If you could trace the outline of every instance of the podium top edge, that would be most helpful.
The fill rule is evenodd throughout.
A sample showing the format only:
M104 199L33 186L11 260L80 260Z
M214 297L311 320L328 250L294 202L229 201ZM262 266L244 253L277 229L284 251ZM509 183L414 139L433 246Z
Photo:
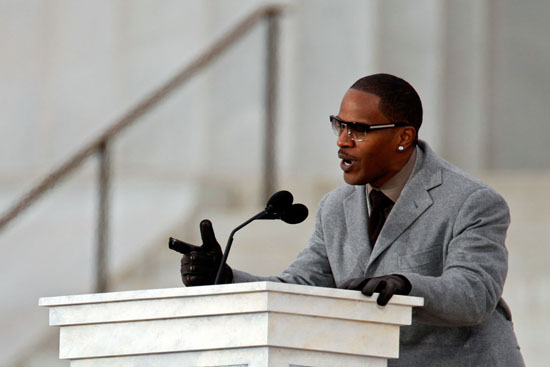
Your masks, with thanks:
M370 297L364 296L361 292L341 289L272 282L258 282L240 283L205 286L170 288L126 291L103 293L74 295L50 297L44 297L39 299L38 305L42 307L68 306L72 305L98 303L175 298L231 294L262 292L271 292L310 296L357 300L376 303L377 293ZM424 298L394 295L388 304L418 307L424 305Z

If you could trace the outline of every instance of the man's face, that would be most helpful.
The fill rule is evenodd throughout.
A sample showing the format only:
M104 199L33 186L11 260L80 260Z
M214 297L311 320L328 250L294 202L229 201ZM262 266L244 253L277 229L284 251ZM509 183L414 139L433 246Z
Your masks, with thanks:
M340 166L344 173L345 182L352 185L361 185L369 183L378 188L387 181L403 166L396 152L399 139L397 135L400 129L394 128L368 132L364 140L360 142L351 140L345 128L338 138L337 144L340 148L338 153L341 160ZM369 125L386 124L391 122L379 111L378 106L380 100L378 96L353 89L349 89L343 99L337 117L343 121L364 123Z

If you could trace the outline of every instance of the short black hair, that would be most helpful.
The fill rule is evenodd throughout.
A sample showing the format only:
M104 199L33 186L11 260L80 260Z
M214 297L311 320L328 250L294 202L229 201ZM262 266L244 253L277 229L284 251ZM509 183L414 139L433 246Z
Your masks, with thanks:
M393 75L381 73L367 76L356 81L350 88L353 89L376 95L380 97L379 108L380 112L392 122L406 122L415 128L418 137L418 131L422 123L423 113L421 100L415 89L406 81Z

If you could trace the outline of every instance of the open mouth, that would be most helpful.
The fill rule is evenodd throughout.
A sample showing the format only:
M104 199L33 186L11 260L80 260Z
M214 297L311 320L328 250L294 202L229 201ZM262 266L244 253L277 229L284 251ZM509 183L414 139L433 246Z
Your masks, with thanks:
M340 166L341 168L344 172L348 172L353 166L356 160L349 156L341 152L339 154L339 158L341 159Z
M355 160L355 159L353 156L349 155L343 151L341 150L339 151L338 152L338 157L342 160L342 164L348 165L352 165Z

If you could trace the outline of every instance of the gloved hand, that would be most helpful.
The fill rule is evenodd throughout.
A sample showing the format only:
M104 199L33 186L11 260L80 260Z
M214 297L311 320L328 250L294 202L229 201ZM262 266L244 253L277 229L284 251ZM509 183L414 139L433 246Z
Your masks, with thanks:
M356 290L360 290L365 296L371 296L375 291L380 293L377 299L377 304L381 306L385 306L394 294L407 295L410 293L412 287L408 279L401 275L394 274L371 278L362 277L349 279L337 288Z
M216 239L211 221L206 219L200 223L200 229L202 241L202 246L195 246L170 237L170 247L183 254L181 261L181 274L183 283L187 286L210 285L214 284L218 269L223 256L221 248ZM231 268L226 263L224 271L219 283L226 284L232 282L233 276Z

